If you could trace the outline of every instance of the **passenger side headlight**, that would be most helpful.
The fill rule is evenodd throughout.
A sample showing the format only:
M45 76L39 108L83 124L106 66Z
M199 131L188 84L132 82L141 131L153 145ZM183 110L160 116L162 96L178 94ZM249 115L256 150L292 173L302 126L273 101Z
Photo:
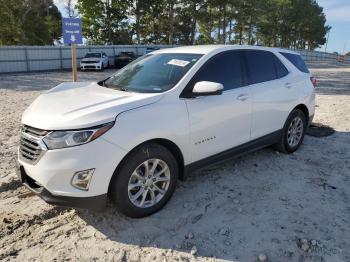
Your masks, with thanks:
M43 140L46 145L49 149L56 149L70 147L79 145L87 143L92 141L96 139L105 133L114 126L114 121L106 124L91 128L78 130L60 131L54 131L45 136Z

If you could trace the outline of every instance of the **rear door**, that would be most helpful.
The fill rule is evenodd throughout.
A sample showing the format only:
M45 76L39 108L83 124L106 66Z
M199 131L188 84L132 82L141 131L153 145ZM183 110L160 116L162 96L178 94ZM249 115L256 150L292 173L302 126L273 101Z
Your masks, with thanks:
M288 70L274 53L262 50L246 50L245 52L248 74L248 81L250 85L252 94L252 124L251 131L252 139L255 139L282 129L291 107L296 99L296 95L293 91L293 82Z
M208 60L195 75L186 88L192 90L196 82L205 81L217 82L223 84L224 90L222 95L204 96L185 100L187 107L189 116L191 136L192 160L196 161L216 154L249 141L250 137L251 99L250 90L249 86L245 86L244 68L242 59L244 54L240 50L224 51Z

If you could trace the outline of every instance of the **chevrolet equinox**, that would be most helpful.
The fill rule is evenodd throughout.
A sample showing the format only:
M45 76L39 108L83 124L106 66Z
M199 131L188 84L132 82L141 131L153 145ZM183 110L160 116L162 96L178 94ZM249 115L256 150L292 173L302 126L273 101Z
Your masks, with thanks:
M110 77L100 82L63 83L40 95L23 114L21 136L18 152L17 170L22 183L48 203L81 208L98 209L104 207L108 197L113 201L120 212L131 217L142 217L152 214L164 206L174 192L178 178L182 179L192 170L228 157L236 156L246 152L272 145L283 153L291 153L298 149L303 140L305 132L314 115L315 107L315 81L299 54L282 49L246 46L219 45L182 47L158 50L137 59Z

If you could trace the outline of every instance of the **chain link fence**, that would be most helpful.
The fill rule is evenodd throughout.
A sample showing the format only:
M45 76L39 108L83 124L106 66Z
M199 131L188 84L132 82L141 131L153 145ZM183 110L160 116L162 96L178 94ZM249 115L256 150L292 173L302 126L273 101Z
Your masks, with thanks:
M56 70L65 70L71 68L71 48L68 46L5 46L0 48L0 73L45 71ZM132 51L138 56L145 55L147 48L167 48L173 46L163 45L153 45L149 46L145 45L111 45L109 46L77 46L77 56L78 64L87 52L92 51L104 51L109 57L110 65L114 66L114 60L115 56L124 51ZM300 53L306 62L313 65L333 65L337 66L346 65L350 65L350 56L342 56L332 53L302 50L293 50Z

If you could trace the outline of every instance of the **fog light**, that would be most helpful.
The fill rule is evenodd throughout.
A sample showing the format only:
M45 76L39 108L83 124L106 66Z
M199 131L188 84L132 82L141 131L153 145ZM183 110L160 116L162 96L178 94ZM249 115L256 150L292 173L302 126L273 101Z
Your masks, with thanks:
M87 191L89 189L89 185L93 174L95 169L88 169L90 170L86 170L75 172L72 178L72 179L71 183L73 187L78 188L78 189Z

